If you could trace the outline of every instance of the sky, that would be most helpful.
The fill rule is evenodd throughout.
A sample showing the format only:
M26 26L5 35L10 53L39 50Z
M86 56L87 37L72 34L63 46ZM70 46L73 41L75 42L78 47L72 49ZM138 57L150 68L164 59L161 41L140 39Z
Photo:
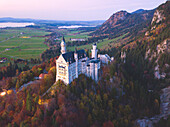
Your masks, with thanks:
M5 17L24 18L43 19L56 20L60 20L75 21L79 20L79 21L100 20L105 20L107 19L114 13L121 10L125 10L129 12L132 12L138 9L147 9L145 10L153 9L157 7L161 4L167 1L165 0L0 0L0 17Z

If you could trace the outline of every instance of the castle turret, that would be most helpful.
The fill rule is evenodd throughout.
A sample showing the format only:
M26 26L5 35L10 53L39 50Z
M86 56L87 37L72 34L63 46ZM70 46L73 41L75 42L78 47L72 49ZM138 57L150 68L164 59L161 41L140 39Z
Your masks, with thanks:
M94 81L95 77L95 63L93 61L89 63L90 65L90 76Z
M98 69L99 63L95 63L95 80L97 83L98 79Z
M78 56L77 49L75 49L74 56L74 58L76 62L76 69L75 67L76 71L76 78L78 78Z
M97 50L98 52L96 43L93 44L93 49L91 50L92 52L92 58L97 59Z
M66 53L66 45L65 40L63 35L63 38L61 42L61 53L64 54Z
M86 67L86 76L89 77L90 77L90 67L89 63Z

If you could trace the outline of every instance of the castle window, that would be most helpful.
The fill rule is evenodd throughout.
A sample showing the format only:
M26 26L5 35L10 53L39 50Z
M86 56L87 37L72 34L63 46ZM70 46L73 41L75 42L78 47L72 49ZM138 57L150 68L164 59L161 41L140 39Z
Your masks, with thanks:
M60 65L59 64L59 68L61 68L65 69L65 67Z

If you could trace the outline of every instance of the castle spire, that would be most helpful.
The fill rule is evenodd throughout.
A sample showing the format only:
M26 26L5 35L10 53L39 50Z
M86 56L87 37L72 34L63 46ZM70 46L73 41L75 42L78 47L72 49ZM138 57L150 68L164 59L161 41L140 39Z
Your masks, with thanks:
M64 35L61 42L61 53L64 54L66 53L66 45Z
M77 53L77 48L75 48L75 53Z
M97 44L95 43L93 43L93 49L91 50L92 52L92 58L97 59L97 52L98 52L97 48Z
M65 39L63 35L62 39L65 43Z
M75 68L76 72L76 78L78 78L78 66L79 68L78 63L78 57L77 48L75 48L74 57L76 64Z

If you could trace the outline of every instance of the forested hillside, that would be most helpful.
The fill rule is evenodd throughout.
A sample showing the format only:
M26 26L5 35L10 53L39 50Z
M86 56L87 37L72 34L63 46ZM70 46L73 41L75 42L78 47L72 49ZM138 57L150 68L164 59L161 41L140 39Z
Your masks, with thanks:
M125 51L127 55L126 59L125 68L129 71L130 75L133 75L134 79L137 79L141 77L141 78L140 82L144 81L146 83L142 83L148 86L148 88L151 87L150 89L156 89L157 83L159 88L161 84L159 80L154 83L153 82L155 78L160 79L162 75L162 80L163 78L168 86L169 80L165 80L165 79L169 79L169 71L170 59L169 52L170 54L169 39L170 39L169 22L170 2L166 2L166 4L164 4L158 7L155 12L150 26L147 31L143 36L136 40L129 43L122 48L122 52L124 52ZM163 74L158 74L161 76L157 76L158 73L162 72L161 73ZM135 47L130 46L135 44ZM145 80L142 79L145 77Z

